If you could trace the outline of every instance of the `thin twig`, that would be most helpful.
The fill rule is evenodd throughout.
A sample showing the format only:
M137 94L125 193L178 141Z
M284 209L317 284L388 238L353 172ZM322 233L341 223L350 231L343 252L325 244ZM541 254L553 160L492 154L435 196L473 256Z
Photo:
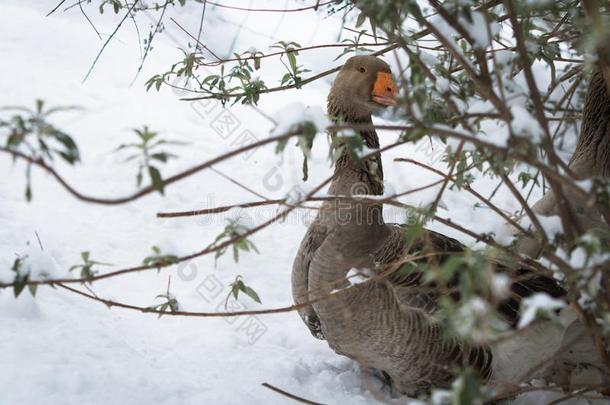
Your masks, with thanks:
M162 6L162 10L158 20L152 32L149 36L147 43L146 41L146 46L143 57L142 57L136 73L132 81L132 85L135 82L141 71L149 53L152 48L152 44L155 37L157 33L158 33L168 6L171 3L167 2Z
M86 19L97 35L101 41L102 39L102 37L100 33L95 26L89 17L84 10L83 6L82 8L82 3L79 3L79 7L81 12Z
M263 386L267 388L284 396L294 400L301 403L312 405L324 405L324 404L317 402L315 402L288 392L281 389L270 384L265 382L265 383L260 384Z
M37 231L34 232L36 237L41 251L44 251L44 247L43 246L40 238Z
M122 18L97 54L93 62L88 71L83 79L83 83L87 80L93 70L101 55L107 46L114 37L124 22L130 15L132 11L135 7L138 4L139 0L135 0L133 4L129 9L123 18Z
M64 4L67 0L62 0L45 16L47 17L51 15L52 14Z
M272 12L281 13L298 12L312 9L317 10L321 6L323 6L334 3L339 3L343 0L330 0L322 3L318 2L315 5L290 9L280 9L258 8L252 8L226 5L212 1L208 1L209 4L217 7L235 10L251 12ZM200 2L203 0L195 0Z
M302 80L300 82L289 85L273 87L261 90L256 94L264 94L287 90L299 87L299 88L312 82L339 71L343 67L340 65L317 74ZM239 93L235 93L221 94L221 93L204 96L180 98L184 101L192 101L209 99L242 97L246 95L246 93L241 92ZM387 47L373 53L370 55L378 56L388 52L398 47L397 43Z

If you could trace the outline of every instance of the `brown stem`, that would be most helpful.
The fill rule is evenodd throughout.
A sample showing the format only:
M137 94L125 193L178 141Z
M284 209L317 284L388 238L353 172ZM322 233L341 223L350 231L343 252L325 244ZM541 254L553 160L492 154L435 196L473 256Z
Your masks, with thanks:
M294 400L301 403L312 405L324 405L324 404L317 402L312 401L302 397L297 396L265 382L265 383L260 384L263 386L267 388L284 396Z

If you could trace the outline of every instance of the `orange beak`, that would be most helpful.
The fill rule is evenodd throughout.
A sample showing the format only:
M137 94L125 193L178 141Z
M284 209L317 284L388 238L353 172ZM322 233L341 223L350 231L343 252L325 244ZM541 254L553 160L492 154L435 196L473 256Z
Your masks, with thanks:
M396 87L391 74L384 72L378 72L376 80L374 84L373 90L371 94L372 96L372 100L377 103L386 106L392 106L396 105L396 100L397 92Z

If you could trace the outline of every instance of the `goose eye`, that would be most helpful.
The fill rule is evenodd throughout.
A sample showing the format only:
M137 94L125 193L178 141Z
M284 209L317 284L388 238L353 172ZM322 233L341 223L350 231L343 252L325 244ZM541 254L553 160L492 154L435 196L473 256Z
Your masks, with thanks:
M368 72L367 71L365 67L360 67L358 68L359 72L364 73Z

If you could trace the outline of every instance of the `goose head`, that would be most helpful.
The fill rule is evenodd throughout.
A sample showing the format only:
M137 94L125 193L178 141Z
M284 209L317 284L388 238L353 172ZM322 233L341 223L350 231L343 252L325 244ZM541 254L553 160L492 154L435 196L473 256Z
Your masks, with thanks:
M388 106L395 106L397 91L389 65L381 59L374 56L364 56L354 56L348 59L339 72L333 84L328 97L328 109L330 114L348 120L357 120L369 117L373 113Z

